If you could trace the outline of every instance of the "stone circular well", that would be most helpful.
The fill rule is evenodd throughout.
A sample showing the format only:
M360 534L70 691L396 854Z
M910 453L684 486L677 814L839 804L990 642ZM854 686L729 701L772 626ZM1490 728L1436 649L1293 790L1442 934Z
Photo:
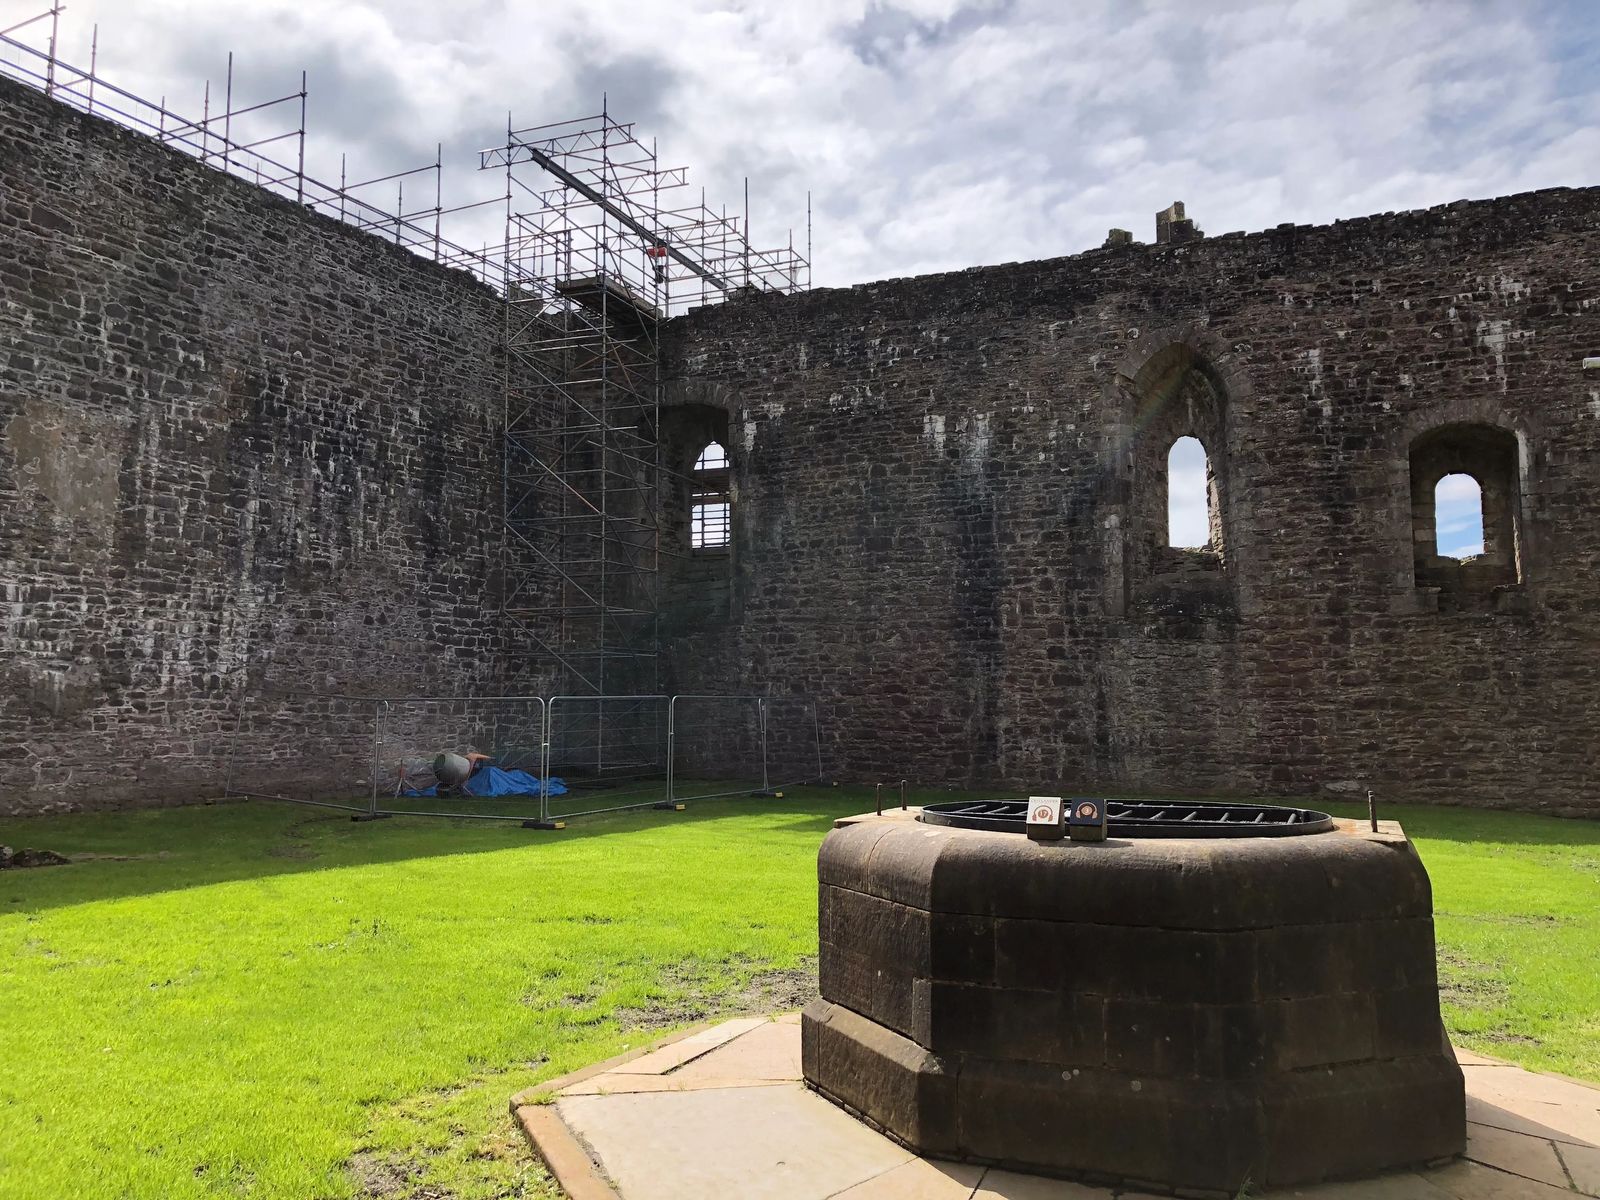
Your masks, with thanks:
M1347 820L1307 836L1036 843L1018 835L922 823L914 810L840 822L820 852L820 992L803 1016L804 1075L815 1089L921 1153L1091 1179L1234 1194L1246 1180L1259 1187L1352 1177L1459 1155L1465 1138L1463 1082L1439 1021L1429 879L1413 847L1393 823L1374 833Z

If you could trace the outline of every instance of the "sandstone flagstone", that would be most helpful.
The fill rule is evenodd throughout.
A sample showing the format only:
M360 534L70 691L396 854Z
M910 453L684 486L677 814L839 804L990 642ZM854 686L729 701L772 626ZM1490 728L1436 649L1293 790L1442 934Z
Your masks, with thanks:
M1567 1173L1551 1141L1537 1136L1469 1123L1466 1156L1473 1161L1518 1175L1560 1187L1568 1186Z
M913 1159L837 1194L829 1200L970 1200L974 1190L985 1171L983 1166Z
M556 1158L584 1189L603 1176L615 1185L620 1200L670 1200L724 1196L747 1200L1112 1200L1113 1190L974 1165L919 1159L803 1087L789 1047L799 1047L800 1028L786 1018L728 1023L681 1040L693 1045L670 1054L675 1042L651 1051L654 1073L626 1072L624 1063L559 1090L557 1104L521 1108L518 1115L537 1147L555 1122L570 1135L556 1147ZM1572 1134L1596 1111L1600 1089L1499 1064L1466 1071L1474 1113L1496 1115L1501 1124L1487 1125L1474 1116L1467 1159L1442 1167L1297 1188L1250 1192L1267 1200L1571 1200L1578 1194L1600 1197L1600 1145ZM1471 1093L1507 1076L1516 1073L1510 1084L1496 1087L1498 1108ZM573 1190L575 1200L610 1200L610 1192ZM1134 1189L1115 1192L1116 1200L1159 1200ZM739 1072L758 1070L780 1078L739 1078ZM1517 1114L1526 1111L1548 1120L1548 1126ZM572 1150L587 1145L595 1163Z
M766 1023L765 1018L742 1018L721 1023L684 1039L670 1044L614 1069L617 1073L640 1074L665 1074L717 1048Z
M737 1197L741 1200L820 1200L911 1160L912 1155L795 1083L764 1087L564 1098L557 1102L562 1117L596 1153L624 1200L682 1200L692 1197Z

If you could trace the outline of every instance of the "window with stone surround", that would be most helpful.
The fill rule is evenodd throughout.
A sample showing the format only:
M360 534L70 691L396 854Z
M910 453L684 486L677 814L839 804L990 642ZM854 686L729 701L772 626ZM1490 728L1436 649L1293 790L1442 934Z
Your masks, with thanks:
M1463 423L1441 426L1418 437L1409 449L1415 586L1438 591L1441 611L1488 607L1494 593L1522 582L1522 539L1519 524L1520 497L1519 446L1515 433L1492 425Z
M1136 552L1158 574L1168 566L1191 568L1213 559L1219 567L1226 556L1226 406L1224 393L1209 363L1186 345L1173 345L1153 355L1133 380L1133 522L1139 547Z
M1173 636L1203 636L1209 620L1236 617L1231 569L1227 392L1213 363L1187 343L1174 342L1154 352L1123 384L1130 440L1126 535L1119 547L1125 556L1115 569L1123 588L1114 608L1161 618Z
M658 608L662 637L669 640L731 620L736 612L734 569L738 549L732 527L736 494L728 410L718 406L691 402L662 405L658 432L663 491L661 541L664 550L659 577Z
M726 550L731 543L731 508L728 477L729 463L725 448L717 442L711 442L704 447L696 459L691 477L690 504L690 537L692 549L699 551Z

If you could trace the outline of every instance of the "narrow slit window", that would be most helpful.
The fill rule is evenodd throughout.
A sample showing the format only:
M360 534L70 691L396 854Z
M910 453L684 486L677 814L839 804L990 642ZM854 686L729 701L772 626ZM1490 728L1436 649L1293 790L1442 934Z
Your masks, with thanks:
M725 549L731 545L731 506L728 476L729 463L725 447L712 441L700 453L693 468L690 495L690 545L695 550Z
M1442 477L1435 486L1435 532L1437 552L1440 556L1459 559L1481 555L1484 551L1484 527L1482 490L1477 480L1465 473L1452 473Z
M1167 467L1168 545L1178 548L1203 548L1209 544L1211 523L1207 455L1203 445L1197 438L1185 436L1177 439L1169 450Z

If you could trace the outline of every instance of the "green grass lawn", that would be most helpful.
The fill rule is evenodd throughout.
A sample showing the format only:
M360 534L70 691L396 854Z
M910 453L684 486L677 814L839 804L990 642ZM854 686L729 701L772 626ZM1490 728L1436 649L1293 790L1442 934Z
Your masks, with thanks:
M546 1197L549 1183L516 1138L504 1106L511 1093L653 1038L669 1025L736 1008L788 1006L816 948L814 853L833 816L871 806L867 791L794 789L784 800L745 799L580 822L557 834L500 825L406 819L354 825L341 815L266 803L0 821L0 843L58 849L74 865L0 873L0 1197L282 1197ZM1419 845L1434 880L1448 1025L1463 1045L1528 1065L1600 1080L1600 824L1438 809L1395 810Z

